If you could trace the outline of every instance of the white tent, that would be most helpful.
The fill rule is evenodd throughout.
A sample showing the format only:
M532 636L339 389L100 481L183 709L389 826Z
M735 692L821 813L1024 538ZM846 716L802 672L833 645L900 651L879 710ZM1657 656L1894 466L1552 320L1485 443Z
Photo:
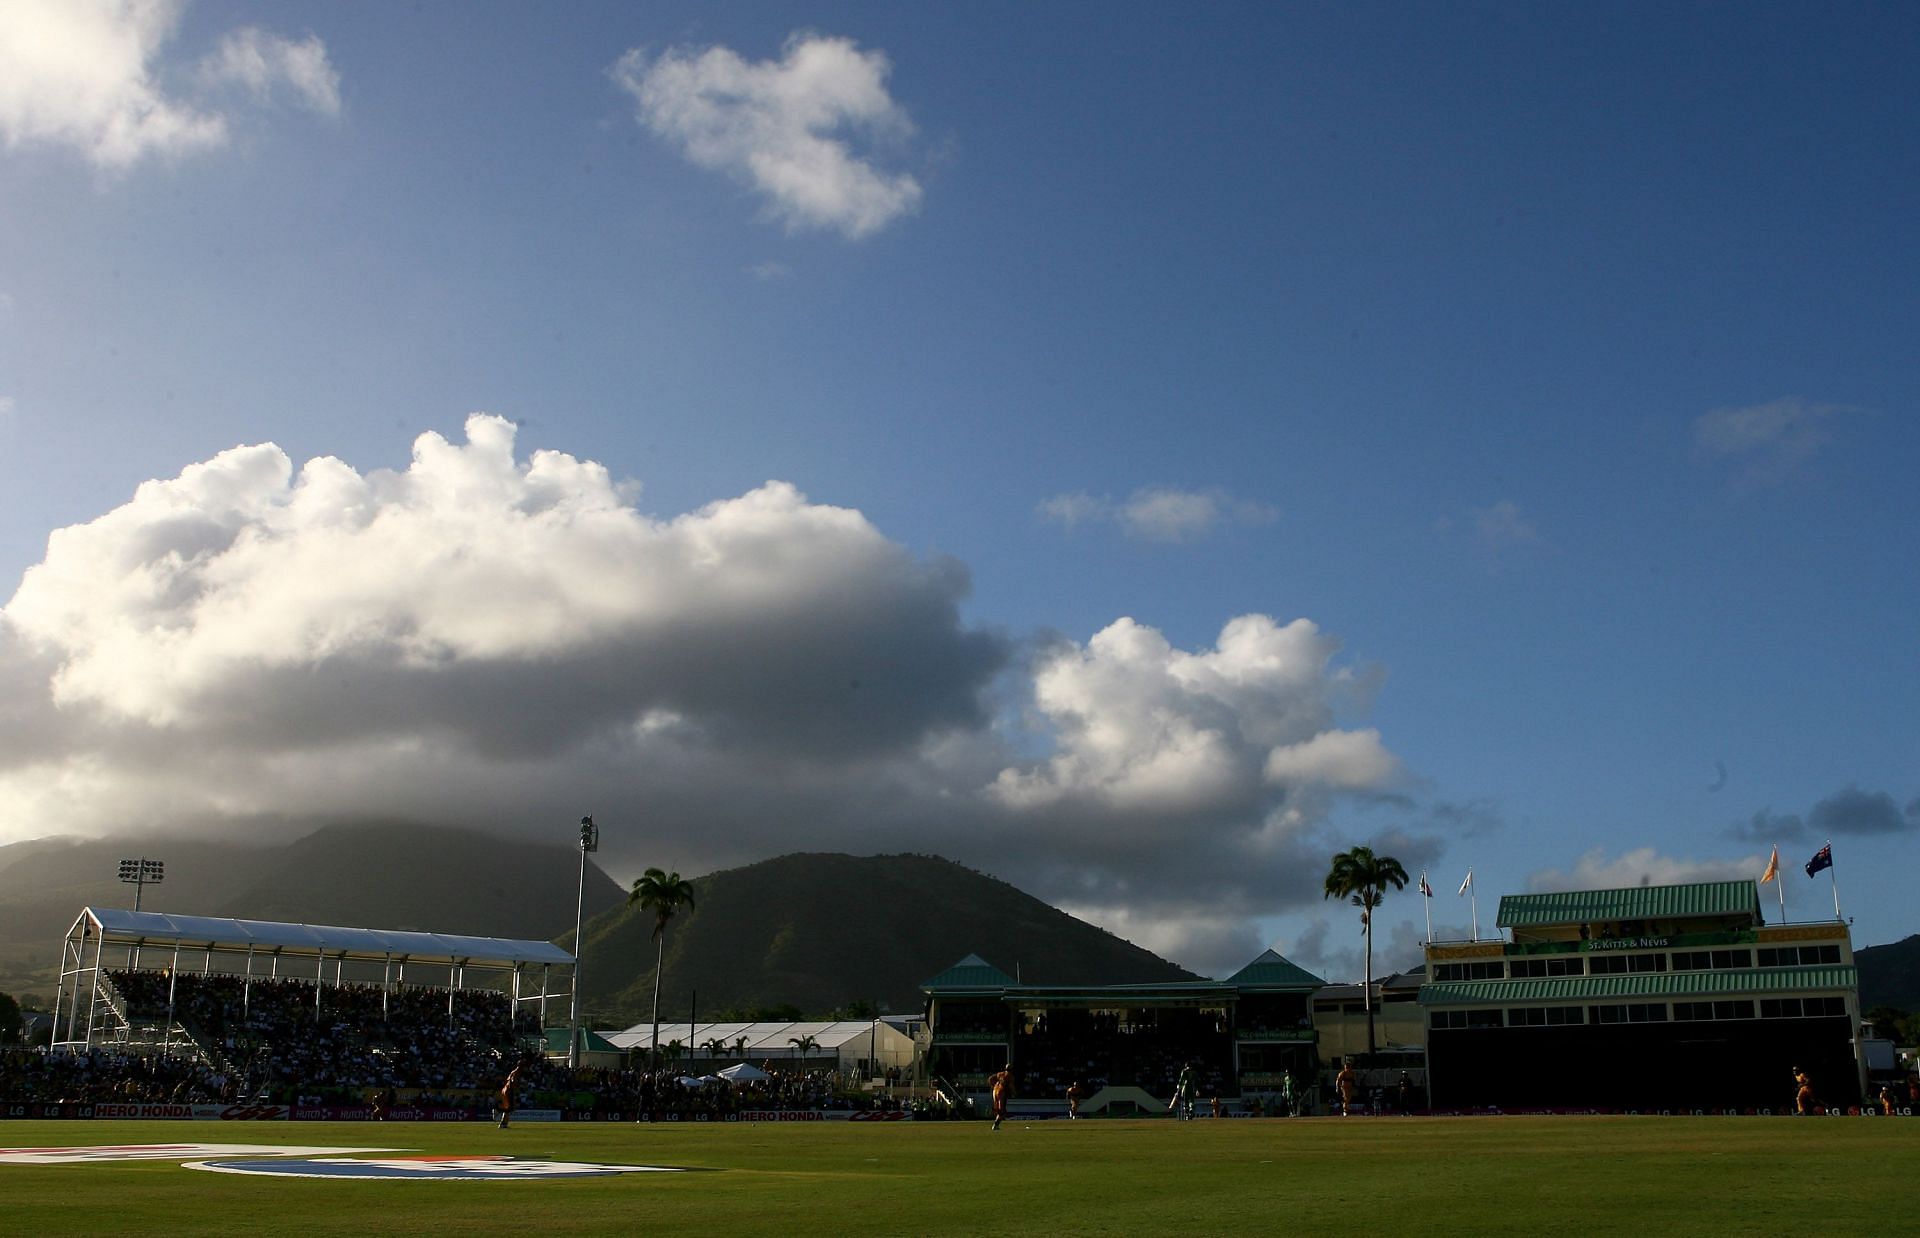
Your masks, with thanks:
M743 1062L717 1072L717 1076L733 1083L758 1081L768 1079L769 1075L748 1063Z

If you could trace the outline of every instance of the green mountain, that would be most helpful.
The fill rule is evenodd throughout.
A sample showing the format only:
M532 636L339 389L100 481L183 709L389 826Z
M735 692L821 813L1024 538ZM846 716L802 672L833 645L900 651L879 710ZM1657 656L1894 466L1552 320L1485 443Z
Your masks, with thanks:
M1128 983L1194 979L1194 974L991 877L938 857L911 855L860 857L836 854L794 854L694 879L696 907L675 917L667 930L661 996L662 1021L787 1004L816 1016L861 1000L894 1012L919 1011L924 999L917 986L972 952L1031 983ZM656 954L651 914L623 905L587 923L583 961L585 1011L597 1024L626 1026L650 1017Z
M1912 1013L1920 1013L1920 933L1895 943L1861 948L1855 951L1855 960L1859 973L1860 1001L1862 1012L1880 1006L1890 1006Z
M119 859L143 856L165 862L165 880L142 891L142 909L189 914L550 940L571 925L579 876L577 852L569 842L535 843L502 839L470 830L389 822L332 825L295 840L268 844L202 840L107 840L43 839L0 847L0 991L52 997L61 939L84 906L132 907L135 890L117 880ZM585 896L587 915L623 904L624 890L590 864Z

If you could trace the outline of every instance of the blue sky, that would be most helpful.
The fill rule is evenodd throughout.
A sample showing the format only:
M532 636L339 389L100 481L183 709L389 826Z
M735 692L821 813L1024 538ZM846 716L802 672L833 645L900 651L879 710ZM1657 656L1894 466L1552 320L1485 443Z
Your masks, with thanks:
M1434 871L1438 925L1466 928L1458 880L1473 865L1488 927L1498 894L1552 885L1743 875L1779 841L1796 916L1831 907L1796 868L1829 835L1858 941L1904 937L1920 810L1915 608L1916 64L1920 22L1908 6L1126 6L670 5L254 6L14 6L0 21L0 467L1 725L0 836L437 815L564 837L586 797L609 825L609 869L663 862L691 872L797 849L938 851L996 873L1198 968L1222 971L1273 941L1308 965L1348 974L1358 933L1315 890L1329 851L1367 840ZM1409 962L1422 908L1404 895L1381 915L1388 961ZM290 491L305 462L330 455L368 484ZM1217 642L1236 616L1272 617L1229 654ZM536 451L605 466L534 478Z

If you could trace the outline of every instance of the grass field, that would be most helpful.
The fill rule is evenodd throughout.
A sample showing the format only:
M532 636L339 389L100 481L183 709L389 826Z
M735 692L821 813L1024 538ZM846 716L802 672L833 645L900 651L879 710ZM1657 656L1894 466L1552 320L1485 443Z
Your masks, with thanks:
M507 1154L542 1159L681 1166L723 1171L550 1182L361 1182L231 1176L184 1169L171 1161L0 1167L0 1213L9 1232L24 1234L345 1234L768 1233L824 1235L946 1233L1293 1233L1305 1230L1407 1234L1912 1234L1920 1231L1920 1119L1512 1118L1455 1119L1011 1122L997 1134L985 1123L623 1126L528 1124L504 1132L487 1125L162 1122L4 1122L0 1147L199 1142L389 1147L438 1156Z

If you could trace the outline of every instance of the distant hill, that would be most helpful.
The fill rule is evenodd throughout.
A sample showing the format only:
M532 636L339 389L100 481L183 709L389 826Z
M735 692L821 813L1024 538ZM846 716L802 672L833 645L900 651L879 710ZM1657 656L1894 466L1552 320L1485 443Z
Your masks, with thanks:
M1003 882L939 857L908 855L859 857L837 854L795 854L695 878L696 909L675 917L668 930L661 1003L663 1019L685 1020L697 988L699 1018L712 1018L724 1010L791 1004L814 1016L859 1000L874 1002L893 1012L919 1011L924 999L917 986L972 952L1031 983L1135 983L1194 979L1193 974L1133 944L1067 914ZM624 905L595 918L585 927L585 1008L596 1022L627 1026L650 1015L655 955L651 915Z
M1855 961L1859 972L1860 1000L1862 1012L1878 1006L1891 1006L1913 1013L1920 1013L1920 933L1895 943L1861 948L1855 952Z
M165 880L143 892L142 909L204 915L549 940L570 929L578 878L578 856L570 842L536 843L508 840L469 830L398 823L332 825L295 840L268 844L201 840L107 840L43 839L0 847L0 991L52 996L61 938L84 906L132 907L134 889L117 881L118 860L143 855L165 861ZM590 864L585 898L588 916L622 904L624 890Z

